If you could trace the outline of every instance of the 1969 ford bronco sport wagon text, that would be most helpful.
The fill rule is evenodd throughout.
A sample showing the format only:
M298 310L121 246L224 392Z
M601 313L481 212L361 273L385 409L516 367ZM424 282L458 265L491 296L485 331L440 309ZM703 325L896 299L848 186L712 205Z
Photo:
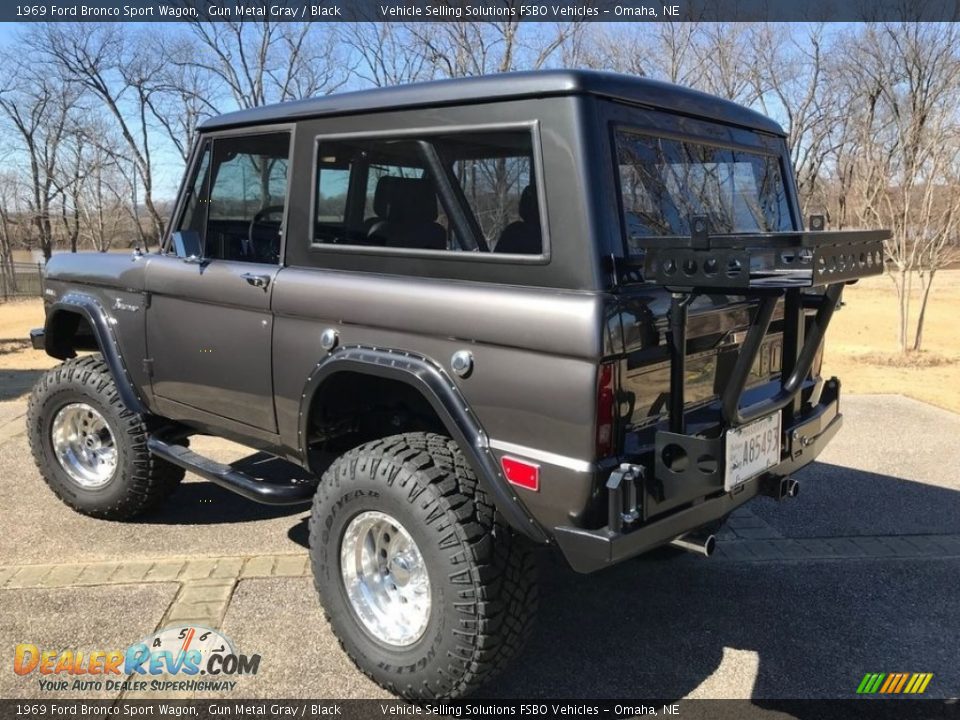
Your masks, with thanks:
M812 461L840 427L838 380L819 376L824 334L846 283L882 272L884 231L830 232L817 215L803 228L784 133L775 122L730 102L659 82L614 74L557 71L465 79L358 92L241 111L208 120L201 128L162 248L154 254L58 254L47 266L45 328L33 332L34 345L65 362L39 380L29 403L29 437L36 461L48 485L70 507L96 518L124 521L149 511L174 493L186 470L263 504L311 503L310 556L321 603L347 654L378 683L405 697L458 697L475 690L521 646L537 604L532 548L552 544L578 572L591 572L670 543L708 556L715 545L711 531L734 509L761 494L782 498L797 495L795 472ZM264 480L189 450L193 434L220 435L303 467L284 482Z

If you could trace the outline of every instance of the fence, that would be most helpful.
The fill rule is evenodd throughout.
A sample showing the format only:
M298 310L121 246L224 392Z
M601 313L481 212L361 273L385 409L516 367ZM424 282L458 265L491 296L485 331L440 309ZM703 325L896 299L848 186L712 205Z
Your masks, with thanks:
M0 265L0 302L13 298L28 297L41 297L43 290L44 263L18 263L14 262L9 265Z

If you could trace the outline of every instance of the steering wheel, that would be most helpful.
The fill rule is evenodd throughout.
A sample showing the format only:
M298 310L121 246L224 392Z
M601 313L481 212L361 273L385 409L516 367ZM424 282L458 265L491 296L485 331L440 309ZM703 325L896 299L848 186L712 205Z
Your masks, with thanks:
M256 226L265 224L267 217L278 213L282 215L285 209L283 205L272 205L263 208L256 213L251 220L248 229L248 244L251 249L255 251L256 247L254 243L254 231ZM277 252L272 252L271 261L277 259L280 254ZM279 241L275 246L279 249ZM281 216L280 222L283 221Z

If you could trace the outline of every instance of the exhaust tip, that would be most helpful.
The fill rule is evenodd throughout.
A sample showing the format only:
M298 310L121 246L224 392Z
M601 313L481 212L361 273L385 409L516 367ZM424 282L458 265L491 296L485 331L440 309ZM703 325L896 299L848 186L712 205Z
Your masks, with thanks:
M704 536L684 535L679 536L670 542L671 546L706 557L710 557L714 553L716 546L716 539L714 534Z
M800 482L792 478L788 480L786 491L786 495L791 498L795 498L798 497L800 489Z

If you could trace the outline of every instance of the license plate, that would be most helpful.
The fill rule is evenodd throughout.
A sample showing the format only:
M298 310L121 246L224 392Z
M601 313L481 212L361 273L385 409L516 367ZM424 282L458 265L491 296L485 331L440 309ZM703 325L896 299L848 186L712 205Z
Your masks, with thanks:
M725 451L726 464L725 471L725 490L730 491L749 479L778 464L781 456L781 413L778 412L742 426L728 430L726 434Z

